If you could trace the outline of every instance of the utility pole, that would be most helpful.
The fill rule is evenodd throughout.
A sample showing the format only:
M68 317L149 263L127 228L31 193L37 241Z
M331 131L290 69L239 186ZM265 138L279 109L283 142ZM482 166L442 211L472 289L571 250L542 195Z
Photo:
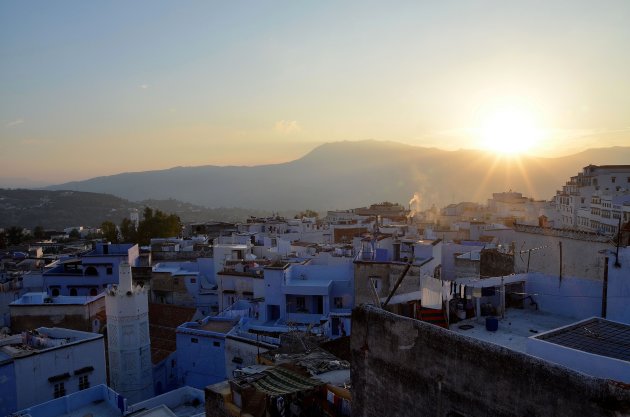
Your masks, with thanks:
M615 268L620 268L621 266L620 262L619 261L619 249L621 241L621 214L620 216L618 226L618 232L616 250L616 256L615 265L614 263Z
M561 283L562 279L563 258L563 256L562 243L560 240L559 245L559 284Z
M601 314L602 318L606 318L607 310L607 298L608 276L608 270L609 270L608 266L609 258L605 256L604 275L602 291L602 312Z

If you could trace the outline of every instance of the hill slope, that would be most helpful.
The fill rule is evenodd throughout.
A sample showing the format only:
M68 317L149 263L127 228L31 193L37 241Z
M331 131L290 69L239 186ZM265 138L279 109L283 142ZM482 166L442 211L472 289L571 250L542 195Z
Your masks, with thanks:
M142 210L146 206L169 213L175 213L185 222L214 220L231 222L244 220L251 215L262 216L272 214L267 212L235 208L222 208L210 209L175 200L149 200L138 202L132 202L112 195L86 192L64 191L30 190L20 189L12 190L0 189L0 228L19 226L30 228L40 225L47 229L62 229L67 227L82 226L98 227L104 221L108 220L118 224L125 217L129 217L131 209Z
M157 199L171 198L211 207L232 206L271 210L299 210L307 207L318 210L356 207L383 200L406 202L417 191L425 201L439 205L460 201L484 201L494 192L513 190L538 199L548 199L573 175L589 164L630 164L630 147L592 149L573 155L557 158L524 157L517 160L504 158L474 150L445 151L433 148L424 148L396 143L369 140L360 142L338 142L321 145L300 159L282 164L249 167L217 166L180 167L164 170L121 174L62 184L47 188L108 193L136 201L152 198Z

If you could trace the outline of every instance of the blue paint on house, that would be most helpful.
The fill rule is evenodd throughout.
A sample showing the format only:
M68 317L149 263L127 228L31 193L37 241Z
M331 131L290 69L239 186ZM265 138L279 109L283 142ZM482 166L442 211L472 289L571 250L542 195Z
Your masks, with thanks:
M139 247L134 244L119 244L97 243L93 250L80 255L61 258L56 266L42 274L43 278L43 285L46 291L53 296L60 295L77 296L92 296L101 292L109 285L118 284L118 271L120 262L125 261L134 267L139 256Z
M208 385L223 381L227 378L225 363L225 337L236 324L238 320L230 318L207 317L197 322L184 323L177 328L176 342L177 346L177 370L180 385L186 385L201 389Z
M0 352L0 415L4 416L16 411L17 411L17 394L15 370L13 360L10 356Z

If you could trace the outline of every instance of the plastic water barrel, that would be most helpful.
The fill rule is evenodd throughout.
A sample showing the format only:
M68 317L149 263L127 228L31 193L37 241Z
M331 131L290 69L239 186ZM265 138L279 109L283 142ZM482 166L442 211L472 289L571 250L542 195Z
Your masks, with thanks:
M495 317L487 317L486 320L486 330L489 331L497 331L498 329L498 319Z

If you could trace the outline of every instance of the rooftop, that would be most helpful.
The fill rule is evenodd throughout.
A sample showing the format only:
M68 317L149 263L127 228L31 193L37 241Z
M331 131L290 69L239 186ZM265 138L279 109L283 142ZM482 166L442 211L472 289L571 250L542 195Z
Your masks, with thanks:
M238 321L237 319L229 318L224 318L206 317L205 319L194 322L189 322L181 324L178 328L178 331L196 331L226 334L235 326Z
M120 417L122 414L117 406L118 394L105 385L98 385L81 391L37 405L22 411L17 415L28 417L83 417L87 416L110 417Z
M499 323L497 331L487 331L485 325L485 317L479 318L473 318L459 322L450 326L450 330L465 336L492 343L517 351L526 353L526 342L529 337L576 322L575 319L554 314L546 313L534 310L522 309L507 309L504 318L498 318Z
M54 349L66 345L88 340L92 340L104 337L99 334L61 328L53 328L39 327L41 328L10 337L0 338L0 361L32 355L41 352Z
M204 391L187 386L185 386L174 390L132 405L130 406L128 411L131 411L133 416L147 416L192 417L205 416L205 400Z
M630 325L620 323L598 318L592 318L558 329L554 330L535 336L536 339L542 340L566 347L602 356L619 359L626 361L630 361Z
M42 304L51 305L49 304L58 305L85 305L105 296L104 292L95 296L59 296L51 297L45 292L33 292L24 294L24 295L11 303L11 305L38 305Z

